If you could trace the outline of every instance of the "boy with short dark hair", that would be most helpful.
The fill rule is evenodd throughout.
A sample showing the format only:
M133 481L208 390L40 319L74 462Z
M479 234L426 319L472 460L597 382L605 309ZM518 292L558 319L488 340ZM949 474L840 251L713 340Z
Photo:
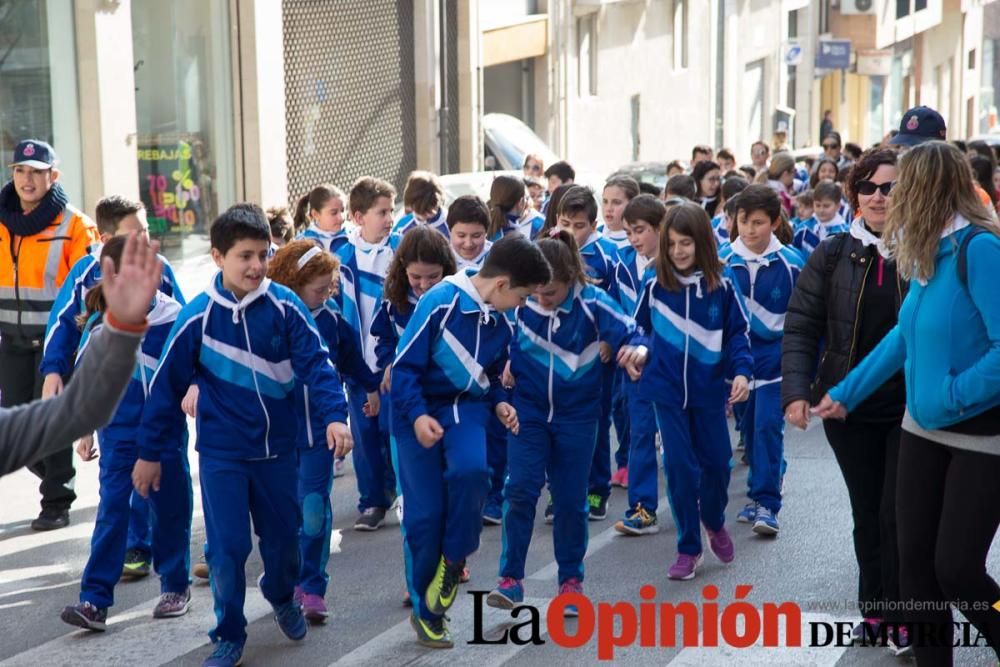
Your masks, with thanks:
M455 200L448 209L447 222L451 247L458 269L473 268L481 266L492 245L487 236L490 223L489 210L481 199L474 195L463 195Z
M140 429L139 458L132 473L135 487L144 496L159 486L160 458L179 441L187 422L178 405L196 375L199 385L197 446L213 593L218 624L209 634L217 647L204 664L213 667L230 667L239 663L246 637L243 607L246 592L244 566L251 549L251 517L266 571L259 583L261 593L274 606L276 624L289 639L300 640L306 635L306 624L293 595L299 572L298 530L302 520L297 497L297 420L294 389L296 377L310 387L310 408L326 422L327 445L341 455L352 446L340 380L310 313L294 292L265 278L271 231L259 206L237 204L223 213L211 227L212 258L220 269L206 290L182 309L171 331L150 386Z
M398 234L404 234L410 229L417 225L427 225L441 233L447 238L448 230L446 223L447 212L443 205L444 195L442 186L437 176L430 171L414 171L409 175L403 191L403 199L404 207L407 212L399 218L393 227L392 232Z
M104 243L114 236L127 236L131 231L148 237L148 227L143 204L118 195L111 195L100 200L96 207L95 216L101 242L92 247L90 253L82 257L74 264L59 291L51 309L45 334L40 372L43 378L42 398L48 398L62 392L64 379L70 374L81 339L81 331L75 318L86 311L85 296L101 279L99 258ZM121 576L131 578L140 578L149 574L151 566L151 529L148 503L140 495L132 493L125 565ZM163 265L160 292L171 297L183 306L186 302L169 263L163 256L158 256Z
M813 214L812 218L800 223L794 236L793 245L807 258L824 239L833 234L849 232L849 227L839 212L842 200L842 191L839 184L826 181L818 183L813 192Z
M737 516L737 521L753 524L753 532L765 536L775 536L779 530L777 515L781 507L781 487L786 465L783 455L783 434L784 420L780 394L781 370L781 345L788 302L799 274L804 266L803 258L793 249L782 244L774 234L783 223L781 199L768 185L751 185L734 198L736 235L731 245L722 249L721 258L729 265L733 278L746 302L750 317L750 346L754 364L752 391L739 424L749 465L748 490L750 501Z
M576 173L572 166L566 161L557 161L545 169L544 175L548 182L547 188L550 195L559 185L568 185L574 183Z
M422 296L401 338L392 372L392 417L401 488L406 501L403 517L407 582L413 606L411 622L420 644L436 648L450 648L454 645L444 615L454 601L466 558L478 548L484 505L490 486L486 454L486 432L493 415L515 434L518 429L517 413L507 401L500 379L512 334L511 325L501 314L523 304L534 289L551 281L550 267L538 247L520 235L509 235L494 244L481 270L467 269L446 278Z
M693 178L687 174L676 174L668 179L663 193L664 199L674 196L679 196L689 200L694 201L697 194L697 186Z

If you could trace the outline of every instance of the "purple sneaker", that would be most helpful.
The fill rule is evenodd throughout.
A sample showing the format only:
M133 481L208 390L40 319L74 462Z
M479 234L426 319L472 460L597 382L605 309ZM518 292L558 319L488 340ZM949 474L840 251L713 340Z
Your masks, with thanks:
M694 578L696 572L696 568L702 563L703 558L703 554L692 555L680 553L675 563L668 569L668 578L675 580L689 580Z
M730 536L723 525L718 531L712 531L706 527L706 531L708 535L709 547L711 551L722 563L727 564L732 562L735 557L735 546Z
M325 623L329 615L323 596L302 592L301 605L303 614L306 620L312 623L317 624Z

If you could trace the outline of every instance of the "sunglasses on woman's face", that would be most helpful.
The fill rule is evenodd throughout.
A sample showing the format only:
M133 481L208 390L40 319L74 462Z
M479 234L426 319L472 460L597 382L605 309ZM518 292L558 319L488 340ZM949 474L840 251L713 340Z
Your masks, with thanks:
M542 170L542 166L539 164L533 163L529 163L527 166L528 170L534 172L539 172L539 174Z
M874 195L876 191L880 191L884 197L888 197L892 190L895 186L897 182L893 181L877 184L869 180L863 180L858 182L856 186L858 194L868 196Z

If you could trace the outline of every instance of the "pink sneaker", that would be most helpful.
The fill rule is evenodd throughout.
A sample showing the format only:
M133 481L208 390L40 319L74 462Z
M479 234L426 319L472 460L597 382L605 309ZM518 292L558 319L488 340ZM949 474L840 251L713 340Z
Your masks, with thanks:
M611 477L611 486L615 486L627 489L628 487L628 470L627 466L618 469Z
M325 623L329 614L324 598L318 595L303 592L301 600L302 611L305 618L309 622L318 624Z
M561 583L558 590L559 595L566 593L583 593L582 581L574 577ZM579 614L577 607L571 604L564 607L564 616L569 617L577 617Z
M685 554L681 553L674 564L668 569L668 578L675 580L688 580L693 579L696 573L696 569L703 561L703 554L693 555Z
M732 562L735 557L735 546L724 526L715 532L705 527L709 538L709 547L712 553L723 563L727 564Z

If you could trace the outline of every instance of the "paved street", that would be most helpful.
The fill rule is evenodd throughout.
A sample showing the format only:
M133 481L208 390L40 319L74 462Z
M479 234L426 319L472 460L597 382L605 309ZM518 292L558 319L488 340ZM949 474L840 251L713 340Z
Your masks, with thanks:
M820 428L789 434L787 447L786 508L781 512L782 532L773 542L753 536L745 525L729 522L737 547L737 560L726 568L709 557L694 582L669 582L665 572L674 555L675 530L669 514L661 504L661 533L639 539L616 535L612 519L590 523L590 551L586 560L586 593L596 602L626 600L639 604L639 587L652 583L659 602L703 601L702 588L710 582L719 588L720 614L740 583L754 586L747 599L754 603L796 601L803 610L803 622L854 620L853 612L828 606L830 602L853 599L856 587L846 491ZM213 614L209 586L195 585L192 613L181 619L154 621L150 613L159 588L154 578L119 585L105 635L73 631L57 618L62 606L76 601L97 505L97 463L78 464L79 500L73 508L71 528L50 533L33 533L27 525L37 511L34 477L23 471L2 480L0 514L0 663L6 665L198 665L206 654ZM408 664L569 665L597 663L596 640L572 651L547 642L542 645L467 645L473 638L472 596L462 595L451 615L457 646L453 651L431 651L415 646L401 599L403 589L400 535L395 523L371 535L352 531L356 497L353 472L334 483L335 528L340 532L329 563L331 617L326 627L313 627L303 643L294 645L280 635L254 583L262 568L256 551L247 565L248 665ZM614 652L615 661L626 664L717 665L898 665L901 661L879 648L783 648L715 649L641 648L637 645ZM541 510L528 563L527 598L543 612L556 587L550 528L541 523ZM494 583L501 543L500 528L484 528L480 551L471 559L472 579L466 590L488 590ZM485 637L494 638L512 623L508 613L486 608L483 619ZM737 464L730 489L730 518L742 506L747 468ZM974 666L995 664L986 649L961 649L955 664ZM198 554L204 535L196 478L196 500L192 552ZM610 509L616 518L626 505L625 494L616 488ZM1000 572L1000 551L995 544L990 559L991 572ZM804 629L803 644L809 644L809 632Z

